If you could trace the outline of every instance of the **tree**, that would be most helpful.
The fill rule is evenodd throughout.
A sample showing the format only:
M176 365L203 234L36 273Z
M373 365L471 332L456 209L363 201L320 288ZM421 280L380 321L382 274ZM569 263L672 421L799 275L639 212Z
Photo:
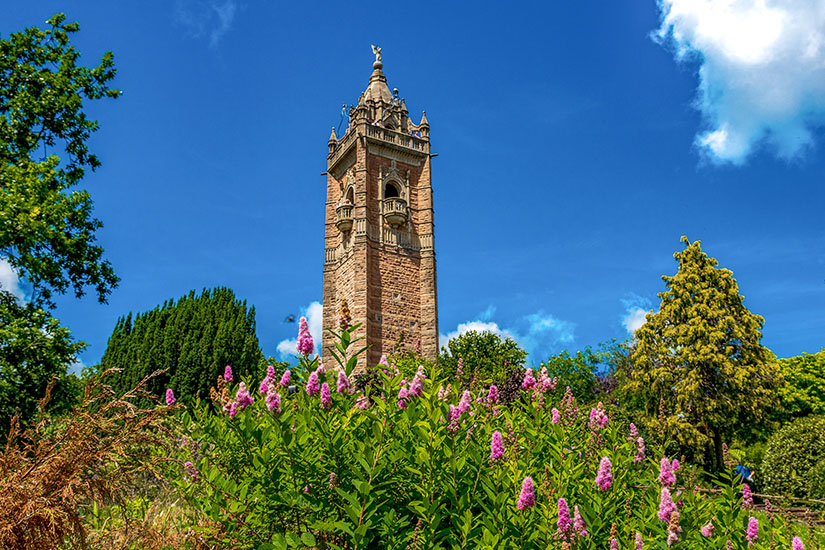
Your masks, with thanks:
M815 414L821 415L825 413L825 349L815 354L804 353L798 356L781 359L777 361L786 384L778 389L781 406L777 408L772 416L778 421L783 423L794 418Z
M103 249L96 244L95 232L102 224L92 216L92 199L86 190L73 189L84 176L86 168L96 169L101 163L88 149L86 141L99 126L96 121L88 119L83 109L85 101L106 97L115 98L121 93L107 85L115 76L112 53L106 53L97 67L90 68L77 65L80 55L70 43L70 35L80 30L76 23L65 23L65 15L59 13L46 22L51 26L47 31L32 27L0 40L0 254L33 286L32 301L37 306L53 306L52 293L65 293L70 287L78 297L83 295L87 286L94 287L98 299L103 303L118 280L109 262L102 259ZM48 153L51 148L62 152L63 158Z
M53 377L58 378L49 405L52 411L64 410L73 403L76 390L72 377L66 376L66 367L86 344L73 342L70 331L43 310L31 304L20 304L10 293L0 292L0 441L4 440L10 426L11 417L17 416L24 428L34 418L37 408L37 403L44 395L47 386Z
M48 20L49 30L29 28L0 40L0 260L7 260L20 277L32 284L30 303L18 302L7 289L0 288L0 432L5 433L11 415L16 414L25 425L34 415L36 404L52 377L58 377L51 408L60 408L70 402L73 377L66 375L66 369L85 344L73 342L69 331L48 313L54 292L63 293L71 287L79 298L88 286L93 286L101 303L118 281L109 262L102 259L102 248L95 244L95 232L102 224L92 217L92 202L89 193L75 188L88 168L95 169L101 164L85 143L99 125L85 116L84 101L119 95L106 85L115 75L111 52L104 55L99 66L90 68L77 65L80 55L70 43L70 35L78 31L77 23L66 24L63 13ZM62 157L48 152L58 151Z
M218 377L223 374L226 365L231 365L235 377L262 379L266 366L255 330L255 307L247 308L246 301L238 300L229 288L217 288L212 290L205 290L198 296L192 291L177 301L169 300L153 310L135 315L129 314L118 319L99 366L101 371L113 368L122 369L112 375L108 382L118 392L128 391L142 379L155 371L169 368L167 372L152 379L147 389L158 394L170 386L178 398L191 401L196 397L207 398Z
M479 332L475 331L469 331L449 340L446 347L442 347L438 361L442 374L447 377L452 377L456 376L459 358L463 361L465 379L475 375L479 380L491 379L498 380L504 379L513 367L523 367L527 354L513 339L509 338L502 339L499 335L488 331Z
M663 276L668 291L659 294L661 301L659 312L647 314L645 323L636 333L636 344L631 356L632 365L625 391L630 399L643 407L645 423L654 424L661 405L669 414L668 425L682 444L705 448L709 442L713 443L713 465L720 470L722 466L722 444L724 436L746 432L759 424L776 401L775 390L781 381L772 353L760 344L763 318L748 312L731 271L717 268L718 261L702 252L699 241L690 243L686 237L681 237L686 249L673 255L680 265L675 276Z

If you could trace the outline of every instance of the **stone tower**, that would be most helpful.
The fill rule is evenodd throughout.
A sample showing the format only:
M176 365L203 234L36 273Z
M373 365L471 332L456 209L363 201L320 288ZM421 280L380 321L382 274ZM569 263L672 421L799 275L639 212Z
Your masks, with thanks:
M410 121L404 99L398 97L398 90L390 91L382 67L380 48L372 47L376 57L368 86L354 107L350 107L348 129L339 139L334 128L328 143L327 194L325 221L325 250L323 304L324 340L329 341L327 329L337 330L341 300L347 299L353 322L362 324L355 336L364 336L369 349L359 362L358 369L377 364L382 354L390 355L402 335L407 350L415 349L418 345L425 356L434 359L438 351L436 276L429 126L425 114L417 125Z

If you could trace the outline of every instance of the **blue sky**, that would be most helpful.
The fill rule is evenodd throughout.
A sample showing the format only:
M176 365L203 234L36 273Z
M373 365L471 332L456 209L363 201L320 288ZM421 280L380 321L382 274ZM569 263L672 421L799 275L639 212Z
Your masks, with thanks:
M105 224L98 237L122 281L106 305L67 296L59 300L56 315L90 346L80 357L87 366L98 362L118 315L145 310L195 289L224 285L256 307L259 337L266 355L277 355L298 327L282 322L288 313L317 313L322 287L326 144L331 126L339 125L341 105L355 103L371 72L371 43L380 45L389 86L398 88L414 118L427 110L433 151L440 331L445 337L473 327L486 327L516 337L536 363L552 353L625 337L642 310L657 308L662 274L675 274L680 235L702 240L704 250L733 272L750 310L765 317L763 343L780 356L819 351L825 344L825 8L821 0L634 0L455 5L423 2L360 3L284 3L229 0L82 2L5 2L0 19L0 36L42 22L61 10L82 26L74 41L87 64L94 64L107 49L114 52L122 98L87 107L102 126L90 144L104 165L83 182L95 200L95 213ZM0 265L0 282L13 285L15 277Z

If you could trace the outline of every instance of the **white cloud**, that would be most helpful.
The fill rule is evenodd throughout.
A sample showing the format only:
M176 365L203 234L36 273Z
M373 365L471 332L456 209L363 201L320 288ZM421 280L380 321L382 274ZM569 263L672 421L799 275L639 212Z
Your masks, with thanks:
M68 366L68 373L72 373L80 376L83 369L87 367L80 358L76 357L74 361Z
M528 354L528 362L537 363L548 358L551 354L560 352L566 346L573 343L575 339L574 335L575 323L558 319L541 311L526 316L514 323L516 327L504 328L489 318L495 311L495 306L490 306L474 320L459 324L456 329L446 334L439 334L439 346L446 346L449 340L470 331L485 332L491 332L503 338L513 338Z
M634 293L630 293L627 297L621 300L625 309L625 313L621 320L623 326L631 336L646 322L645 316L650 310L651 303L649 299L645 298Z
M700 62L697 105L706 119L708 129L696 137L697 146L715 162L743 163L756 146L766 142L781 157L790 159L804 153L813 143L811 129L825 124L825 2L818 0L657 0L662 22L654 37L660 42L673 45L677 60L695 59Z
M629 308L625 317L623 318L622 323L626 330L632 335L646 322L645 316L647 311L639 307Z
M237 9L237 3L233 0L227 0L223 3L205 0L177 0L175 8L175 18L186 30L190 36L197 38L208 36L211 48L216 48L220 40L231 28Z
M22 302L25 298L23 290L19 287L19 278L17 272L9 263L6 258L0 257L0 290L8 292Z
M320 353L322 344L323 322L323 307L320 302L314 301L302 310L302 314L307 318L308 327L315 345L315 353ZM297 324L296 327L296 338L283 340L277 344L277 350L282 359L287 359L297 354Z

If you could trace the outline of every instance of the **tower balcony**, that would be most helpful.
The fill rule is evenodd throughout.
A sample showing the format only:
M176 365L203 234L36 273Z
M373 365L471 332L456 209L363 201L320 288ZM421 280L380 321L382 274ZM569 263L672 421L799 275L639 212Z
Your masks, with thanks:
M336 225L340 232L349 232L353 225L353 204L339 204L336 208Z
M409 211L407 203L403 198L397 197L385 198L382 204L382 214L390 226L395 227L399 227L406 223L409 217Z

